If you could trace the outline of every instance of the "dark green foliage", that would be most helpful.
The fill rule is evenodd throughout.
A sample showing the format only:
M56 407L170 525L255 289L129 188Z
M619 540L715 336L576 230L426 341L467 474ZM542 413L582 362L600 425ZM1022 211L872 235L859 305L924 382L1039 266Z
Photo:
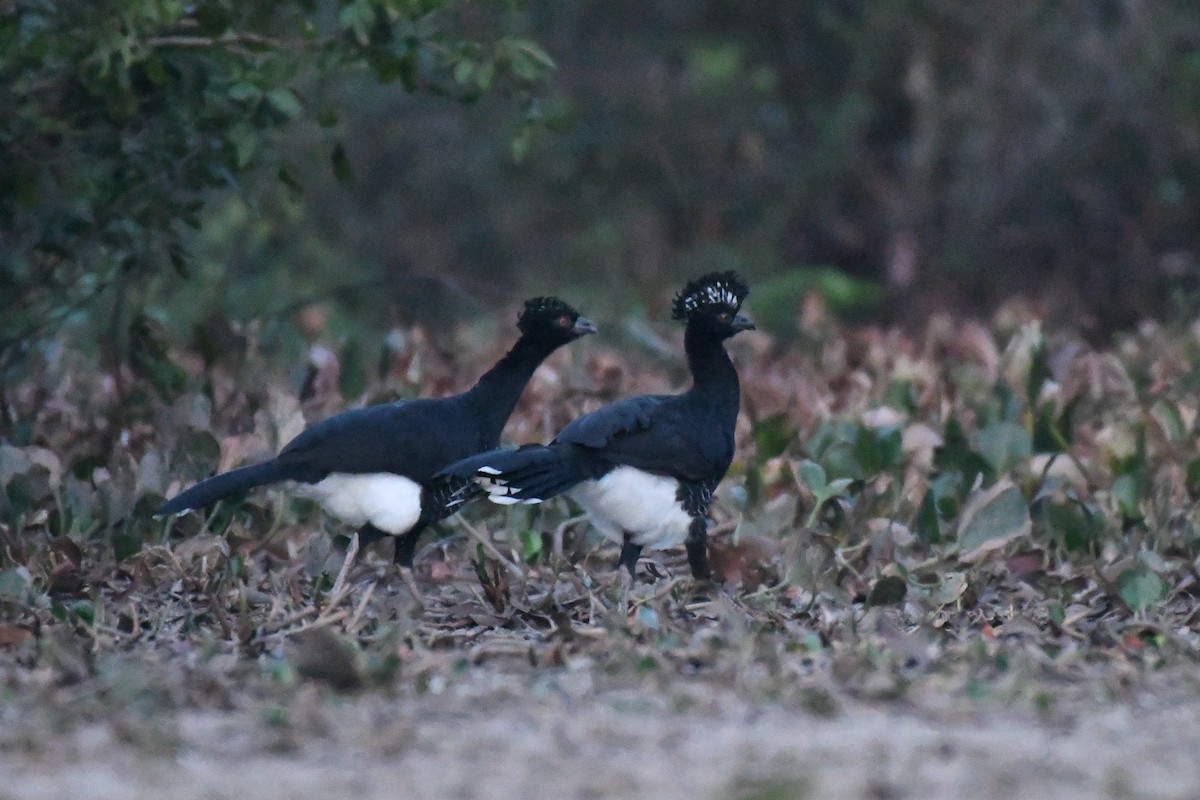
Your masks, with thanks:
M294 191L296 166L279 163L273 146L276 131L307 116L333 127L337 111L324 107L319 82L366 67L382 82L400 81L405 89L465 99L453 78L466 67L493 75L486 85L523 91L552 66L536 44L512 37L474 38L464 31L455 0L389 0L341 2L334 17L327 6L286 0L246 3L211 0L195 4L158 0L29 2L0 10L0 287L0 369L22 354L35 336L81 312L97 310L106 336L102 349L124 360L129 350L153 376L152 385L169 395L181 387L164 359L146 353L139 314L151 281L191 274L186 231L199 227L212 189L241 189L241 181L264 165ZM352 168L340 142L329 141L332 169L340 180L352 181ZM499 19L514 7L495 7Z
M949 471L936 476L930 483L921 501L917 518L917 532L921 539L928 543L937 543L944 540L943 529L945 523L957 518L962 491L963 477L961 472Z
M786 414L780 413L757 421L754 425L753 432L758 458L763 459L771 458L781 454L790 446L795 439L795 433Z
M980 478L986 483L991 483L995 476L995 471L985 458L971 446L957 418L953 417L947 420L944 432L944 443L934 451L934 465L944 473L956 473L960 475L959 492L964 493L970 490Z
M907 582L900 576L883 576L877 580L871 589L868 599L868 603L873 606L897 605L903 602L907 592Z
M889 471L901 463L901 431L899 427L877 428L861 427L858 432L854 444L854 455L865 477Z

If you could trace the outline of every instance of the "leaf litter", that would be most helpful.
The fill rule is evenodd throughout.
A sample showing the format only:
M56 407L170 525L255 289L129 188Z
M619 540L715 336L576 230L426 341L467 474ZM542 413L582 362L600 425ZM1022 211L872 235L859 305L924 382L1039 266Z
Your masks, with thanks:
M565 500L505 512L478 504L424 540L416 562L422 603L407 595L383 547L365 550L339 584L346 531L309 504L271 488L201 514L162 522L148 513L186 481L268 454L303 425L354 404L461 389L494 356L494 338L464 330L461 358L433 346L424 331L402 331L405 350L388 349L360 398L338 394L336 351L323 348L315 376L297 389L252 347L205 366L181 352L193 389L168 402L147 391L119 398L107 377L80 357L32 365L10 396L10 431L0 448L0 766L22 776L21 786L56 786L37 765L76 756L119 778L125 757L189 760L198 786L223 786L212 767L234 753L266 771L280 753L314 767L366 753L369 797L387 760L448 762L445 777L421 769L418 797L479 785L520 788L556 764L600 765L603 752L622 765L607 783L585 769L560 771L564 794L625 797L649 784L662 795L857 796L954 795L954 767L995 777L974 788L1002 796L1006 780L1050 796L1084 786L1183 797L1200 785L1195 767L1171 769L1181 745L1146 731L1178 718L1198 734L1195 622L1200 568L1195 400L1200 344L1191 332L1146 326L1103 353L1004 313L990 326L937 317L920 336L870 329L846 330L811 312L796 338L734 341L745 394L735 465L717 495L710 549L721 587L694 585L682 551L650 553L627 595L614 568L616 555ZM558 354L535 376L506 433L510 441L546 440L573 416L627 394L675 389L660 352L625 355L596 347ZM1112 752L1158 749L1146 769L1098 768L1084 754L1112 739ZM522 764L490 775L473 766L472 746ZM1029 754L1024 742L1053 732L1062 748ZM687 752L688 776L651 766ZM830 745L834 733L861 748L860 761ZM1033 758L1046 774L1019 770L1014 752ZM138 784L151 797L155 778L145 773ZM698 730L719 732L706 751ZM1097 724L1123 733L1096 737Z

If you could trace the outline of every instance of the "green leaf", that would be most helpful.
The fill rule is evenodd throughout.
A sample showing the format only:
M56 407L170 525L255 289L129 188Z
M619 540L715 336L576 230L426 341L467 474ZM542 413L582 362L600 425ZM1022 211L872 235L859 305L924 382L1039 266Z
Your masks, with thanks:
M303 194L303 187L292 168L286 164L282 164L277 173L277 177L281 183L292 193L293 197L300 198Z
M934 464L940 471L961 473L962 477L961 491L965 492L975 485L977 478L982 475L985 483L996 475L988 461L971 447L956 418L950 417L946 424L943 437L943 445L934 449Z
M867 475L855 454L855 445L851 442L837 442L828 448L823 455L821 461L828 475L841 478L864 479Z
M294 119L300 116L303 110L302 104L296 94L290 88L282 87L269 91L266 95L266 102L278 113L286 119Z
M902 460L902 437L899 427L890 427L877 429L861 427L856 437L854 452L856 460L861 467L865 477L886 471L900 464Z
M233 150L234 162L238 168L244 168L252 161L258 150L260 140L258 132L252 127L245 123L239 123L230 127L226 134L226 140Z
M1154 572L1144 569L1129 568L1122 572L1117 579L1116 584L1120 596L1135 612L1139 612L1158 602L1165 596L1167 587L1164 581Z
M1083 551L1094 541L1097 528L1095 521L1081 504L1070 500L1062 502L1051 502L1046 507L1046 520L1050 529L1061 538L1063 545L1068 551L1077 552Z
M1032 439L1024 427L1012 422L1002 421L989 424L980 429L975 436L975 442L978 451L996 473L1004 473L1028 458L1032 455Z
M486 585L491 581L491 577L488 575L486 557L484 548L482 542L477 542L475 550L475 558L472 563L477 577L482 584Z
M155 85L161 86L167 82L167 74L162 60L154 55L145 59L141 64L147 78Z
M906 595L907 589L907 582L899 576L884 576L879 578L871 588L868 598L868 603L872 606L896 605L902 603Z
M916 530L919 538L923 543L934 544L941 541L941 526L934 495L934 489L931 487L927 489L919 509L916 524Z
M987 490L977 492L970 500L961 515L958 540L962 561L972 561L992 550L1002 547L1012 540L1028 535L1031 528L1028 506L1019 488L1005 479Z
M883 398L884 405L909 411L915 410L917 406L917 393L912 381L905 379L894 379L886 387Z
M70 611L72 616L77 620L89 626L94 625L95 621L95 609L92 603L87 600L77 600L70 605Z
M1114 482L1111 489L1111 493L1117 504L1118 510L1126 520L1136 520L1141 518L1140 507L1140 491L1136 477L1131 474L1125 474L1118 477Z
M452 74L455 82L461 85L465 85L471 82L475 74L476 64L472 60L464 58L455 65Z
M537 562L543 551L543 539L540 532L532 529L524 529L519 535L523 558L525 562L531 564Z
M343 6L338 15L338 23L345 30L351 32L360 44L365 44L368 39L368 33L375 23L375 11L369 0L356 0Z
M1200 457L1191 461L1187 467L1186 476L1186 484L1189 492L1192 494L1193 498L1200 497Z
M477 88L483 91L487 91L491 86L494 80L496 72L496 67L494 63L489 61L479 64L475 71L475 81Z
M554 61L550 57L541 47L530 40L506 40L506 50L509 56L513 72L517 77L527 81L536 81L541 79L544 75L555 67Z
M532 146L535 133L535 127L532 123L527 121L519 125L510 142L510 153L514 162L521 163L527 155Z
M1071 443L1073 430L1072 419L1075 403L1068 404L1061 415L1056 418L1056 404L1048 401L1040 407L1034 421L1033 444L1034 451L1040 453L1061 452Z
M754 319L760 326L780 332L794 333L796 326L796 310L805 296L814 293L823 297L834 313L861 316L879 306L885 295L883 285L864 281L828 266L809 265L786 270L778 275L755 286Z
M805 460L799 463L798 469L801 480L816 494L820 494L825 491L827 484L827 480L825 470L821 465L809 460Z
M1150 414L1160 426L1169 441L1176 442L1183 441L1187 436L1187 431L1180 413L1178 406L1160 399L1150 408Z
M795 432L789 421L787 414L782 412L764 418L757 421L752 428L752 433L758 455L764 459L772 458L782 454L794 439Z
M0 572L0 601L9 601L22 604L26 598L32 582L31 575L25 567L17 567Z
M843 493L854 483L854 479L844 478L839 478L829 482L823 494L828 498L837 496Z
M240 81L231 85L227 93L229 98L237 102L249 103L258 101L262 96L262 91L260 87L247 81Z
M962 476L957 473L944 473L937 476L931 481L923 499L918 515L917 532L922 541L929 543L941 542L942 522L952 520L958 514L958 492Z
M1030 357L1030 365L1026 388L1027 400L1029 407L1034 407L1043 385L1052 375L1049 364L1049 358L1044 338L1040 334L1040 328L1037 337L1031 348Z

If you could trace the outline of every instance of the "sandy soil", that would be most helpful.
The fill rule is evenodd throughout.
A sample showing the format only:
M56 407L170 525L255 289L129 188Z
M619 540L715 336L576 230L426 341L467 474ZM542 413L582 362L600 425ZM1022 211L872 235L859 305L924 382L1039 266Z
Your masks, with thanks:
M571 685L571 674L533 685L491 677L408 698L386 698L373 693L347 698L317 687L299 693L284 725L271 719L271 709L182 712L164 735L166 752L156 752L155 743L111 725L86 726L48 746L0 753L2 800L94 800L171 797L175 800L338 798L656 798L1059 798L1200 798L1200 699L1162 701L1151 695L1055 714L923 699L898 705L840 701L832 715L747 701L734 690L685 685L669 699L638 690L595 691Z

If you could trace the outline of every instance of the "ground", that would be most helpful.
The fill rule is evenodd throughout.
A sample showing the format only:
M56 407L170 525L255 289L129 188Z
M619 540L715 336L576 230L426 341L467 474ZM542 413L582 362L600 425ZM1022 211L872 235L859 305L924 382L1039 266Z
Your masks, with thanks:
M703 675L603 687L593 662L538 671L526 665L486 663L432 684L422 693L366 691L343 696L321 685L303 686L290 697L286 725L274 719L270 702L233 710L189 709L177 714L168 732L131 731L103 720L86 724L49 743L5 748L0 760L6 800L173 798L178 800L230 798L406 797L717 798L1009 798L1013 797L1195 798L1200 787L1195 747L1200 738L1200 701L1194 676L1138 676L1116 697L1075 702L1051 712L990 699L963 700L933 687L898 700L861 700L833 693L815 710L796 702L781 703Z
M1005 798L1018 797L1193 798L1200 792L1200 681L1194 669L1139 647L1046 649L1044 638L1017 617L988 637L954 642L913 626L905 607L817 609L807 630L771 622L788 602L781 597L698 588L679 574L636 586L622 610L619 585L590 588L596 607L585 615L561 590L584 573L559 573L559 595L570 616L543 617L536 607L494 609L468 570L444 575L419 609L381 561L365 557L342 592L317 613L294 612L275 601L270 611L284 627L260 621L239 646L200 628L192 635L78 636L61 631L22 641L8 667L9 699L0 740L3 800L70 798L204 798L407 797L720 798ZM369 615L408 615L405 623L372 636L352 635ZM200 598L182 598L172 614L205 605ZM664 573L682 565L669 558L656 567ZM530 597L511 585L508 596Z
M346 529L275 486L199 514L155 519L160 502L200 476L267 456L315 419L346 407L335 379L309 378L299 392L251 350L227 364L187 361L196 388L170 397L130 393L69 349L6 391L11 431L0 453L0 800L44 798L405 797L729 798L1200 797L1200 638L1194 628L1200 608L1200 331L1146 326L1104 351L1044 334L1036 320L1009 318L991 325L935 318L923 336L813 326L796 342L748 338L732 347L744 382L737 457L715 500L709 541L716 584L693 582L682 551L647 551L628 591L613 568L617 555L566 500L498 510L481 501L426 536L416 558L420 602L406 590L382 541L343 571ZM683 367L601 350L559 354L536 374L505 435L510 442L545 440L577 413L624 395L677 388ZM462 389L500 353L475 341L470 362L421 344L356 403Z

